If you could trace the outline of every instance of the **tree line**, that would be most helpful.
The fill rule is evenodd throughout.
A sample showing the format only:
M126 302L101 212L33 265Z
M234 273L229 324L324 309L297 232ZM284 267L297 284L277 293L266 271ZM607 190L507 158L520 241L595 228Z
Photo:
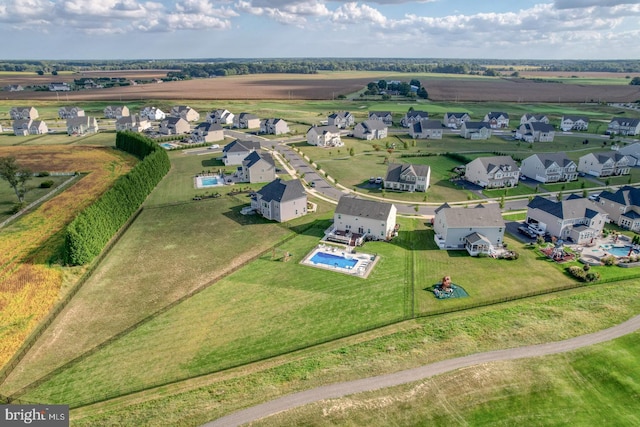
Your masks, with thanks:
M129 173L118 178L111 189L106 192L95 202L82 211L78 215L67 227L65 231L64 260L67 265L82 265L90 262L104 249L106 245L141 205L149 194L170 169L170 161L166 151L151 140L139 134L130 132L119 132L116 137L116 147L141 159L132 169Z

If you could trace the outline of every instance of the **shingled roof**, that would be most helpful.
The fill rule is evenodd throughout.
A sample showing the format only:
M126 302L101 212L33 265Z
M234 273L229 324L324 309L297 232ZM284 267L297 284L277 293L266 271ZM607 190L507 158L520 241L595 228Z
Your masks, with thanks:
M335 211L336 214L341 214L351 216L381 220L387 220L391 211L393 205L389 203L357 198L349 196L342 196L339 201Z
M277 178L277 179L269 183L257 192L261 197L263 201L267 202L276 201L281 203L306 197L306 193L304 187L299 179L287 181Z

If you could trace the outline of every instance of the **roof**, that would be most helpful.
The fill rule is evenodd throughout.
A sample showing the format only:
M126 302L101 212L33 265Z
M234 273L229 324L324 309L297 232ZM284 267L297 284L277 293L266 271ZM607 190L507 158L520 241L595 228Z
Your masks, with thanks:
M272 156L268 153L260 153L256 151L252 151L243 161L243 166L250 168L255 164L261 160L264 160L272 166L276 166Z
M315 126L315 125L311 127L307 133L310 131L315 129L315 132L320 135L320 134L331 133L339 133L340 131L337 127L332 125L324 126Z
M382 130L387 129L387 125L382 122L378 120L366 120L366 121L359 123L358 126L361 126L365 128L365 130Z
M458 207L451 207L446 204L442 205L436 210L436 214L440 216L444 216L447 227L453 228L474 227L504 227L505 223L498 203L491 203L489 204L479 204L472 208Z
M585 156L592 154L599 163L599 164L603 164L610 160L616 163L627 156L614 151L607 151L605 152L599 152L586 154Z
M566 167L572 163L576 164L563 152L557 152L555 153L541 153L535 154L529 157L537 157L542 164L543 164L545 168L549 167L554 163L562 167Z
M245 120L258 119L258 116L255 115L250 113L242 112L237 116L239 120Z
M335 214L340 214L363 218L366 218L385 221L389 218L393 205L389 203L357 198L349 196L342 196L339 200L338 204L335 210Z
M385 179L385 181L394 182L406 182L401 179L401 176L411 171L414 175L421 177L427 177L430 172L430 166L426 165L400 164L389 164L388 167ZM414 184L416 182L410 182Z
M406 113L406 117L409 118L428 118L429 114L428 112L424 111L417 110L413 110Z
M593 203L587 199L582 197L572 198L558 202L537 196L528 204L528 208L541 210L559 219L582 218L591 218L598 214L607 214L598 205Z
M517 163L509 156L494 156L490 157L480 157L469 163L477 161L481 163L483 167L487 172L491 172L498 168L502 168L508 165L513 170L518 170Z
M226 145L223 149L223 153L228 153L226 152L234 153L255 151L260 149L260 143L255 141L243 141L237 139Z
M464 125L466 129L474 129L478 130L483 128L490 129L486 122L478 121L467 121L463 123L463 127Z
M388 111L372 111L370 112L369 113L369 117L375 116L378 117L384 117L392 114Z
M611 120L610 124L616 123L620 126L628 126L635 127L639 125L640 125L640 119L632 118L628 118L616 117Z
M442 129L442 124L440 121L436 120L421 120L413 124L413 131L416 133L420 133L424 130L429 129L436 129L434 130Z
M287 181L277 178L277 179L269 183L257 192L261 196L263 201L268 202L275 201L281 203L306 197L306 193L304 187L299 179Z
M448 112L444 115L447 117L463 118L465 115L469 116L469 114L465 112Z
M564 115L562 118L563 122L565 120L571 120L575 122L576 121L581 120L585 122L589 122L589 121L588 117L584 116L570 115Z
M602 191L599 196L599 198L611 201L622 205L629 206L636 206L640 207L640 189L633 187L629 186L625 186L613 192L606 190Z
M221 131L224 129L221 125L212 123L204 122L196 126L195 130L206 131L208 132Z
M531 129L531 130L540 132L547 133L551 132L555 130L553 126L554 125L543 123L545 122L529 122L524 125L526 129L527 128Z
M330 118L346 118L352 115L350 112L342 111L340 112L336 112L328 116Z
M501 117L501 116L504 118L509 118L509 116L507 113L501 112L488 112L486 116L489 120L493 119L497 119Z

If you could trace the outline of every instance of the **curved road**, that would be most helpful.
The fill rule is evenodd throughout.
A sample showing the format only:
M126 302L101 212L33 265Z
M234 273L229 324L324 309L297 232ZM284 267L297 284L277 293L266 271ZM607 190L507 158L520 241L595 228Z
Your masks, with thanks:
M204 427L237 426L257 420L268 416L300 406L326 399L338 398L348 395L395 386L417 381L454 370L474 365L493 362L550 355L571 351L584 347L608 341L636 331L640 329L640 314L619 325L594 333L580 336L562 341L480 353L452 359L394 373L324 386L288 395L275 400L236 412L204 425Z

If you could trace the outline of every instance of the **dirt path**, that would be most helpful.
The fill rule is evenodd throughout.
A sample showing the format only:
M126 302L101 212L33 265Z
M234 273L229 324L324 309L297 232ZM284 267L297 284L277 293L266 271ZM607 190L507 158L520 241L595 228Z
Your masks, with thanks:
M493 362L543 356L572 351L584 347L608 341L636 331L640 329L640 314L619 325L594 333L580 336L567 340L523 347L485 352L443 361L415 368L394 373L324 386L288 395L229 415L204 425L204 427L237 426L303 405L327 399L333 399L357 393L390 387L421 380L457 369L474 365Z

